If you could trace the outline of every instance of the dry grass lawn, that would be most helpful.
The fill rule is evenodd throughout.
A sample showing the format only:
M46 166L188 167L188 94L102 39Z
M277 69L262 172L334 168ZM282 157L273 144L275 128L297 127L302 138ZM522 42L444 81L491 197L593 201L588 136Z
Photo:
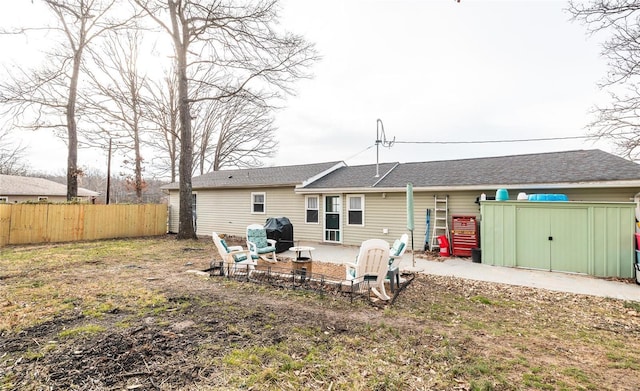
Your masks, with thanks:
M216 252L210 239L180 241L167 237L0 248L0 390L220 390L224 389L289 390L638 390L640 385L640 303L426 275L416 277L390 306L360 298L351 302L345 294L313 292L210 276L189 271L207 269Z

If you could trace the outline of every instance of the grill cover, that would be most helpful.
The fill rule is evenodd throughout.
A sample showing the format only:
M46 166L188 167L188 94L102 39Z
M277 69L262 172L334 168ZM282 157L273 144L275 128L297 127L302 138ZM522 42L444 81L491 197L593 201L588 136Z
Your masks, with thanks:
M287 217L272 217L267 219L264 226L268 239L272 239L277 241L276 246L276 253L287 251L290 247L294 246L293 230L293 226Z

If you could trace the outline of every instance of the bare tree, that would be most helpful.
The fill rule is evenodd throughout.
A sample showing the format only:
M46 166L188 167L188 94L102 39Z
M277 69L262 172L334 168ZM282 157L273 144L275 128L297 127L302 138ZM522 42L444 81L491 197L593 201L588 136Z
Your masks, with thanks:
M85 52L95 39L108 30L118 29L125 26L126 21L116 21L109 16L111 11L116 7L117 0L42 0L51 12L56 23L50 26L22 27L18 32L26 34L46 30L45 39L51 39L51 49L47 54L47 62L32 71L20 69L20 74L10 73L10 80L0 85L0 102L11 104L10 112L21 127L32 129L53 129L57 134L66 139L68 147L67 168L67 199L72 200L77 196L78 176L81 172L77 164L78 140L78 116L81 108L77 107L82 64Z
M127 171L122 174L129 185L135 192L139 203L142 199L142 193L145 187L143 176L143 158L141 148L143 134L145 130L143 111L143 88L146 83L146 76L141 70L139 60L141 41L141 31L136 28L122 32L108 32L105 37L100 51L91 51L91 61L86 72L90 79L90 89L95 93L86 95L86 111L91 114L89 120L95 123L96 130L85 133L83 142L90 146L105 148L112 143L118 146L118 150L124 152L126 158L124 162L125 166L132 166L133 175L129 173L129 167L124 167Z
M194 148L200 175L210 171L217 171L224 167L257 167L261 165L261 159L273 156L277 147L274 135L276 129L273 125L274 120L271 108L257 103L252 99L247 99L240 94L224 101L206 101L203 110L199 112L194 123Z
M18 175L23 176L28 174L28 166L24 160L26 148L20 144L15 144L10 141L10 130L7 128L0 130L0 174L7 175Z
M584 23L591 34L605 33L607 38L603 45L602 54L608 59L609 71L599 86L609 92L611 101L608 106L594 107L593 112L595 118L588 126L590 136L596 139L609 139L618 147L618 152L633 160L640 158L640 102L640 87L639 83L640 69L640 4L636 1L604 0L595 0L590 2L570 1L568 10L574 20Z
M173 69L165 74L164 78L159 82L152 80L146 85L145 99L146 115L147 119L153 123L154 136L150 137L146 140L146 144L158 152L153 159L151 167L156 168L160 176L165 176L168 172L171 182L175 182L177 178L177 165L179 153L179 139L180 135L178 119L179 115L177 101L178 89L175 71Z
M179 164L180 198L178 239L196 238L193 222L191 174L193 166L192 123L191 105L197 100L224 100L241 93L250 94L249 90L253 85L256 90L267 91L274 97L293 92L292 83L302 77L307 77L306 70L317 58L313 47L301 37L277 30L278 0L259 0L255 2L223 0L134 0L171 38L174 50L178 85L178 98L180 133L180 160ZM208 94L191 94L196 90L207 90Z
M193 174L198 173L201 175L214 169L210 157L214 155L214 139L219 130L218 127L222 120L222 110L226 106L219 101L204 101L194 107L194 129L193 133L194 155L194 159Z
M277 144L274 138L275 129L272 114L273 108L256 98L257 94L253 94L246 98L239 94L223 101L216 100L198 101L191 110L193 122L192 134L193 154L193 174L202 174L225 167L256 167L261 165L261 159L272 156L276 152ZM178 112L176 104L177 86L174 79L169 74L161 84L150 80L145 100L145 116L155 124L155 134L145 142L158 152L154 159L154 168L162 175L169 173L173 183L176 179L177 163L179 154L178 145L179 139L178 120Z

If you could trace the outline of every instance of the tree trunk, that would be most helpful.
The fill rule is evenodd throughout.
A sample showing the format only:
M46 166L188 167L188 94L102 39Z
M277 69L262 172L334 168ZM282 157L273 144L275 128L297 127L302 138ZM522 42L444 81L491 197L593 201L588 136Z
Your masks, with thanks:
M67 201L71 201L77 198L78 186L78 177L79 171L77 165L77 153L78 145L77 126L75 113L76 107L78 84L82 54L82 45L79 45L73 57L73 68L70 82L69 93L66 116L67 123L68 141L67 176Z
M133 120L133 129L135 164L135 187L137 203L142 203L142 193L144 185L142 174L142 159L140 147L140 103L138 78L137 74L131 75L130 89L132 98ZM136 61L136 65L132 68L137 71L137 59Z
M179 201L179 231L176 239L198 239L194 228L193 215L192 184L192 160L191 123L190 104L188 98L187 55L187 50L189 41L188 30L183 21L179 21L179 17L176 7L176 2L168 1L173 30L173 37L176 53L178 65L177 69L178 75L178 100L181 141L179 165L180 200Z
M143 188L142 169L142 158L140 150L140 144L139 129L136 129L135 136L134 146L135 152L135 186L137 201L138 203L142 203L142 192Z

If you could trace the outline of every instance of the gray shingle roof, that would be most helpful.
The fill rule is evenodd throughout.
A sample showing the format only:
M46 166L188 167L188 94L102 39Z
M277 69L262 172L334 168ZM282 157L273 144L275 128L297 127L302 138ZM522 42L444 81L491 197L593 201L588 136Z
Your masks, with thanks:
M624 180L640 180L640 165L611 154L598 150L572 151L484 158L407 164L399 167L381 182L379 186L402 186L411 181L416 187L429 186L462 186L467 185L506 184L514 185L522 184L561 183L592 182Z
M635 181L640 185L640 165L622 158L600 150L577 150L570 151L467 159L411 163L381 163L378 168L380 176L376 177L376 165L344 166L343 162L331 162L292 166L217 171L193 178L192 183L193 189L220 188L243 188L292 185L296 186L322 173L332 172L304 186L305 190L324 189L382 189L404 188L407 183L413 183L414 187L456 187L492 185L569 184L626 181ZM178 183L173 183L162 187L166 189L179 189Z
M579 150L573 151L468 159L400 164L376 184L375 188L401 188L412 182L415 187L465 186L494 185L516 185L593 182L634 180L640 182L640 165L614 155L598 150ZM375 170L375 165L342 168L331 176L310 184L304 189L335 188L352 188L354 183L362 184L371 183ZM353 179L359 175L365 176L357 181Z
M56 182L41 178L6 175L0 175L0 196L66 196L67 192L67 186ZM85 197L94 196L98 196L100 193L82 188L78 188L78 196Z
M223 170L209 173L192 178L192 189L220 188L251 187L298 185L302 184L303 182L337 166L345 163L337 162L330 162L299 165L245 169ZM179 183L175 182L162 187L164 189L179 189Z
M399 163L380 163L378 169L379 177L376 177L376 165L366 165L343 167L322 178L320 178L304 188L361 188L372 187L393 169Z

